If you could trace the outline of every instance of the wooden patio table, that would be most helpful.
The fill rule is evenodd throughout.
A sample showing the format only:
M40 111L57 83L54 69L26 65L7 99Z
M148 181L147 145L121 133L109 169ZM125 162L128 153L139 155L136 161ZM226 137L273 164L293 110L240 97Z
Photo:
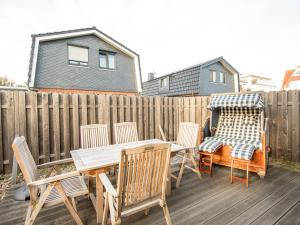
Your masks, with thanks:
M118 165L120 158L120 153L122 149L132 148L147 144L170 143L157 139L152 139L148 140L126 143L122 144L118 144L103 146L95 148L83 149L74 150L70 152L74 162L77 171L87 176L91 176L96 177L96 198L93 192L92 184L89 184L89 195L95 209L96 210L97 220L98 224L102 220L103 210L103 186L98 176L100 173L108 171L109 169ZM188 149L186 147L171 143L171 155L176 155L177 152ZM171 177L169 176L167 187L167 193L171 193Z

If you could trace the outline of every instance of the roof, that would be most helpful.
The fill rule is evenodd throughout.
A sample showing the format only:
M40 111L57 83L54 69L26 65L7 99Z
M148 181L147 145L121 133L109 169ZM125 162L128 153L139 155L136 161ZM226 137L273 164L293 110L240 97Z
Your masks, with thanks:
M298 66L294 69L291 69L286 71L284 77L284 79L282 85L282 91L285 88L287 88L289 83L294 80L300 80L300 66Z
M28 79L28 83L29 87L34 87L36 67L37 56L40 42L54 40L81 36L93 34L94 35L123 52L134 59L136 76L138 91L141 91L141 76L140 59L138 54L124 45L114 39L110 36L101 31L94 26L93 27L87 28L75 29L71 30L54 32L35 34L31 34L32 40L32 44L31 48L29 66Z
M241 75L240 77L241 79L244 78L250 77L257 78L265 80L272 80L272 78L268 77L262 76L251 74L249 75Z
M158 77L155 78L144 82L142 83L146 83L153 80L160 79L164 77L166 77L176 73L183 72L183 71L197 67L203 67L208 66L217 62L220 62L231 71L233 71L235 73L239 73L236 69L223 58L223 56L221 56L216 58L197 64L192 66L186 67L186 68L175 71L172 72L162 76Z

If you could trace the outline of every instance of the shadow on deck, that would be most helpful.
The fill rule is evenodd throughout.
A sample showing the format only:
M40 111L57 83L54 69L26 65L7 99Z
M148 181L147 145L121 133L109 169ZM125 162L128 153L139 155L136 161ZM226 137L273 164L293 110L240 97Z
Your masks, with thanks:
M204 224L255 224L259 225L266 224L284 224L291 225L300 223L300 173L293 172L271 166L265 179L261 180L255 175L251 174L251 182L248 190L243 184L239 183L229 184L229 172L228 168L220 167L215 167L214 171L214 175L211 179L208 175L203 175L201 182L194 173L187 173L183 178L180 189L172 189L172 195L168 197L167 201L173 224L193 225ZM27 207L27 202L17 202L12 199L13 190L11 190L7 196L0 202L0 224L10 225L11 224L24 224L23 218ZM42 209L34 224L75 224L63 204L53 207ZM123 219L122 224L138 225L165 224L162 209L159 207L151 208L149 216L144 216L143 212ZM80 216L85 224L91 225L96 223L94 210L90 201L86 198L81 198L78 203L78 208Z

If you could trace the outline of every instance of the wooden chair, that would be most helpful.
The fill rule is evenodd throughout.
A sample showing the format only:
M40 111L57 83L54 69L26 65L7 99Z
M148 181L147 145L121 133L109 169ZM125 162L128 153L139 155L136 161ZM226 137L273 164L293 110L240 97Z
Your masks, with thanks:
M50 166L59 164L61 162L48 163L37 166L33 158L26 142L25 137L16 137L12 145L13 150L16 160L18 163L23 174L25 182L29 189L30 201L26 216L25 225L29 225L33 224L38 214L42 207L52 206L60 203L64 203L73 218L77 224L83 224L76 211L75 198L84 195L88 195L88 190L81 176L80 177L77 171L54 175L58 173L58 169L53 168L46 178L42 179L38 179L38 168L44 168Z
M82 148L92 148L109 145L108 129L107 124L93 124L89 125L84 125L80 127L81 131L81 144Z
M165 196L167 175L168 174L170 155L170 144L152 144L124 150L122 150L120 159L117 189L114 188L104 172L99 175L99 176L102 183L106 190L105 195L105 204L102 224L105 225L107 223L108 209L110 213L111 222L113 225L121 223L121 217L128 216L144 210L146 215L150 208L156 205L160 205L163 209L166 221L168 225L172 224L167 205Z
M176 179L176 187L177 189L180 185L180 184L183 174L185 168L189 169L196 173L200 179L202 178L197 165L195 158L196 155L194 151L197 145L197 141L199 132L199 125L195 123L187 122L183 123L179 123L179 130L177 138L176 144L189 148L186 151L178 153L177 155L173 157L171 161L171 165L180 164L180 168L179 175L177 176L173 174L170 174L172 178ZM160 132L162 137L166 142L166 139L163 131L161 127L159 125ZM193 168L187 164L191 163L194 168Z
M114 129L116 144L128 143L129 142L134 142L138 141L138 136L136 123L134 122L125 122L121 123L118 123L114 124Z

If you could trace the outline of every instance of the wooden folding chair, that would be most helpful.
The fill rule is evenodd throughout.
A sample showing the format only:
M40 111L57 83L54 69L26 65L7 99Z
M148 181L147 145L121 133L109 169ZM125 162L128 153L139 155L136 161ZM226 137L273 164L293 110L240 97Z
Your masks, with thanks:
M136 123L134 122L125 122L121 123L116 123L114 124L114 128L116 144L128 143L129 142L134 142L138 141L138 136Z
M146 216L149 212L149 209L154 206L160 205L163 209L167 225L172 224L167 205L165 196L167 175L168 174L170 155L170 144L151 144L129 149L122 150L120 159L118 181L116 190L112 185L105 173L101 173L99 176L102 183L106 190L105 197L105 204L102 225L107 223L108 212L109 210L112 225L121 224L121 217L125 217L136 213L140 211L145 211Z
M26 142L25 137L16 137L12 145L13 150L16 160L18 163L23 174L25 182L29 189L30 201L25 220L25 225L29 225L33 224L41 208L54 205L61 203L65 204L68 210L75 221L79 225L83 224L79 216L76 211L75 198L84 195L88 195L88 190L82 178L77 171L56 175L58 170L53 168L47 177L43 179L38 179L38 168L44 168L50 166L59 164L59 162L52 163L48 163L37 166L33 158Z
M108 129L107 124L92 124L90 125L84 125L80 127L81 131L81 144L82 148L92 148L104 146L109 145Z
M175 156L173 157L171 161L171 165L180 164L180 168L179 175L177 176L173 174L170 174L172 178L176 179L176 187L177 189L180 185L180 184L183 174L185 168L189 169L196 173L200 179L202 178L198 168L197 163L195 159L196 154L195 153L195 149L197 145L197 141L199 132L199 125L195 123L187 122L183 123L179 123L179 130L177 138L176 144L183 146L187 148L187 150L179 153ZM163 131L161 127L159 125L160 132L162 137L166 142L166 139ZM194 168L190 167L192 166L187 165L187 163L191 163Z

